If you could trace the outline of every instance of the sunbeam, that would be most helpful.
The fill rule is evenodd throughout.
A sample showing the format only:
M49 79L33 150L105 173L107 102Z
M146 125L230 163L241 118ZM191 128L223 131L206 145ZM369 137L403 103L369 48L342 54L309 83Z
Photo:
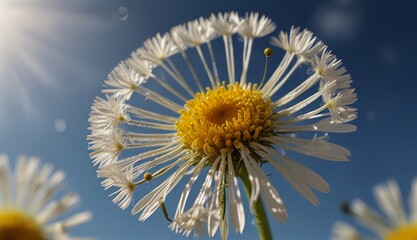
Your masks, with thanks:
M81 65L69 48L76 46L72 38L86 31L97 30L103 25L96 16L88 16L73 10L68 10L68 4L64 6L48 0L33 1L27 0L0 0L0 101L4 103L0 105L0 111L11 104L19 107L26 116L34 116L36 107L33 101L35 89L53 90L60 86L59 72L68 71L68 66Z

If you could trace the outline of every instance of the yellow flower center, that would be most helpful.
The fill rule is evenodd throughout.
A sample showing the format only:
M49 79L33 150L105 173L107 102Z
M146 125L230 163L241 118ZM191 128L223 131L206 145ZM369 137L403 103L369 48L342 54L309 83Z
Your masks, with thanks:
M402 227L389 231L387 235L385 236L384 240L416 240L417 238L417 224L409 224L411 225L406 225Z
M19 211L11 210L0 210L0 240L44 240L46 239L43 232L41 228L36 221L29 216Z
M271 102L269 98L265 99L262 98L262 93L258 91L256 86L244 88L237 84L226 86L223 82L223 85L219 85L214 89L207 88L206 92L201 92L196 94L195 98L186 102L184 109L180 111L181 116L176 125L177 132L184 143L193 149L206 154L219 154L222 149L229 149L234 148L238 149L252 141L256 141L261 137L270 133L273 129L271 120L272 112Z

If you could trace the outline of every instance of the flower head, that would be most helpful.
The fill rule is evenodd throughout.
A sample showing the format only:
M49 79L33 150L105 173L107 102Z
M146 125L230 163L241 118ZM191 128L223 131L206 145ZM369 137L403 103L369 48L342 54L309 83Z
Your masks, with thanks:
M284 154L282 150L293 151L325 160L346 161L351 154L348 149L328 141L328 132L355 132L356 126L347 123L356 117L356 110L349 106L356 101L356 95L351 87L351 80L341 62L309 31L292 28L290 35L283 32L271 42L287 51L281 62L265 80L251 78L257 74L263 75L258 66L249 64L255 40L274 32L275 26L272 20L257 13L248 13L243 19L235 12L213 15L208 19L201 18L172 28L169 34L159 35L146 41L126 62L130 68L129 73L116 75L129 78L145 67L147 79L134 89L134 101L128 98L120 98L119 84L106 89L105 93L116 95L104 99L98 98L93 105L90 120L91 134L89 138L93 161L99 164L98 176L107 179L102 183L106 188L117 187L115 202L123 208L130 204L137 186L144 182L152 183L154 179L163 178L162 182L137 202L132 209L132 214L140 214L139 220L143 221L161 206L169 214L164 204L166 197L182 180L187 182L183 189L170 228L188 236L192 231L199 236L204 229L212 238L220 228L222 238L226 238L230 218L231 227L237 232L242 233L245 225L245 213L240 182L247 188L250 210L254 211L260 200L278 221L284 221L287 217L284 201L262 168L262 164L270 164L281 173L298 192L314 205L319 205L314 191L329 192L329 187L326 181L312 170ZM304 79L295 78L294 73L304 68L311 69ZM120 136L123 141L122 148L114 148L115 138L107 136ZM284 92L282 87L292 81L296 84L292 91ZM314 132L309 138L304 134L297 136L301 132ZM243 43L236 48L236 38L242 39ZM197 197L189 193L198 188ZM223 47L219 47L215 41L223 42ZM274 57L269 49L267 58ZM219 62L225 62L225 67L219 67ZM132 81L120 79L119 83Z
M140 48L136 51L140 58L144 60L148 61L156 65L161 65L164 60L168 57L176 53L177 50L169 34L168 33L162 36L158 33L155 37L149 39L144 42L144 47Z
M200 19L188 22L186 26L181 25L173 28L172 34L178 37L179 41L175 41L176 45L180 45L179 47L183 45L186 46L199 46L204 43L206 43L216 37L216 35L213 29L210 25L209 20L202 18L198 18Z
M214 31L220 35L228 36L232 35L237 32L237 30L239 26L242 21L236 12L232 12L228 13L220 13L216 16L215 14L212 14L210 18L211 26Z
M410 213L408 217L404 209L401 193L397 184L395 181L391 180L384 184L377 185L374 189L375 198L378 204L386 215L386 218L383 217L374 210L368 207L365 203L358 199L354 200L348 208L350 214L360 223L371 230L382 240L412 240L417 239L417 179L414 179L409 197ZM362 235L354 228L347 223L337 222L334 226L332 239L337 240L364 240L369 238Z
M275 30L275 24L268 18L264 16L263 16L259 18L259 13L249 13L251 14L247 14L245 18L241 23L238 28L238 33L245 38L256 38L263 37L271 33Z
M113 126L116 126L121 123L128 121L129 117L126 110L127 110L128 105L126 105L122 98L115 96L111 97L107 96L107 100L97 97L94 101L94 105L90 108L92 109L89 121L96 123L90 127L92 131L106 129Z
M106 179L102 181L102 186L106 189L113 187L118 187L119 189L110 196L116 195L113 202L117 204L120 208L125 209L129 206L132 200L134 190L136 186L133 182L135 178L132 173L134 172L131 166L127 171L124 172L116 166L111 164L104 167L98 171L98 177Z
M111 94L122 98L129 99L138 86L147 80L147 76L141 75L138 71L142 69L139 69L136 71L128 67L125 62L121 62L109 75L107 79L104 84L110 88L103 90L104 93ZM136 62L132 61L131 62L137 63L138 69L140 68L140 64ZM143 69L142 72L146 72Z
M305 29L301 33L299 28L292 27L289 34L285 32L281 31L278 37L271 38L271 44L281 48L288 52L297 53L297 56L304 61L311 61L314 56L324 49L324 44L320 41L318 41L316 37L314 37L313 33Z
M0 155L0 239L33 240L60 239L71 239L68 234L68 230L73 227L85 223L91 219L91 214L88 212L82 212L57 221L55 218L65 213L78 204L80 199L78 195L74 193L68 193L58 200L52 200L53 196L59 189L66 175L61 171L52 172L52 168L49 164L41 165L39 159L32 157L31 158L23 157L18 158L15 172L11 173L9 166L8 157L4 155Z
M90 143L90 149L94 151L90 153L90 157L95 160L93 160L94 164L99 164L104 166L113 163L117 160L118 156L122 151L125 147L125 141L122 130L118 128L114 128L110 130L99 130L93 131L89 137Z

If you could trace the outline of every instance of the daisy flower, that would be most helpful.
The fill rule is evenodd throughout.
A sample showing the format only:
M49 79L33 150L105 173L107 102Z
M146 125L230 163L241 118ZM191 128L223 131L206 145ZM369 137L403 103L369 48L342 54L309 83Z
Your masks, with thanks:
M65 177L64 172L60 171L53 172L52 166L47 164L42 165L39 159L32 157L19 157L16 163L15 172L11 173L7 155L0 155L0 239L5 240L28 240L65 239L69 240L74 239L88 239L86 238L76 238L68 236L68 230L75 226L83 224L91 219L91 214L87 211L72 215L65 218L57 220L56 218L65 213L78 204L80 200L79 196L74 193L68 193L58 200L53 199L54 195L59 189Z
M274 58L273 49L262 47L266 58L265 68L251 63L253 50L258 51L255 40L273 33L276 27L272 20L257 13L249 13L242 17L234 12L213 14L207 19L201 18L174 27L167 33L150 38L112 71L105 81L105 98L97 97L93 104L89 120L91 133L88 137L93 163L98 166L98 177L103 178L103 187L116 189L114 201L123 209L133 202L132 214L139 214L139 220L144 221L161 206L167 218L171 220L164 202L174 187L182 188L170 228L187 236L192 232L197 236L206 231L211 238L219 231L223 239L227 238L229 225L237 232L242 233L245 225L245 209L242 198L242 185L247 193L251 211L257 220L262 238L271 238L264 209L268 210L280 222L286 220L287 212L280 195L263 169L263 164L269 164L285 177L299 193L314 205L320 204L313 191L328 192L330 187L321 176L283 152L291 151L326 160L347 161L350 154L348 149L328 141L329 133L345 133L355 131L356 127L348 122L356 118L356 109L350 106L356 99L356 94L351 86L351 79L339 59L309 31L293 27L289 33L282 32L271 38L271 44L284 50L283 59L269 72L267 67L268 59ZM152 190L137 201L132 201L140 184L154 181L160 183Z
M373 238L362 235L353 227L347 223L337 222L334 226L332 240L361 240L370 239L393 240L413 240L417 239L417 178L413 180L413 181L408 201L409 201L409 205L410 213L408 217L404 209L404 206L401 194L398 185L395 181L391 180L384 184L377 185L374 189L374 194L378 204L385 214L386 218L382 216L359 199L354 200L350 206L346 205L345 209L347 213L351 215L360 223L374 232L377 237Z

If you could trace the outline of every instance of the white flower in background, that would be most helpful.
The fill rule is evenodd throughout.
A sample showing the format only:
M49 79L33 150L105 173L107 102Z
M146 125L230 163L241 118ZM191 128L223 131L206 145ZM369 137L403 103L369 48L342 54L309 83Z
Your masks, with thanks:
M282 153L287 150L326 160L347 161L350 154L349 150L341 146L328 142L328 132L343 133L355 131L357 127L346 123L356 118L356 109L348 106L356 101L356 95L350 85L351 81L340 61L309 31L292 28L290 34L282 32L271 40L272 44L286 50L281 62L267 79L252 78L262 75L264 67L250 65L252 49L259 50L254 44L255 39L264 37L274 31L275 25L270 19L257 13L248 13L243 19L235 12L213 15L208 19L200 18L183 25L174 26L169 33L159 34L149 39L122 64L115 68L106 81L104 92L112 95L105 99L97 98L93 104L89 121L92 133L88 136L93 163L99 163L98 177L105 178L103 184L105 188L116 188L114 202L124 209L131 203L138 185L164 177L160 184L136 202L132 210L133 215L140 213L139 220L144 221L161 206L169 219L164 203L167 196L181 180L189 181L183 188L170 228L188 236L192 231L199 236L205 228L211 238L220 229L222 239L227 238L229 222L236 232L242 233L245 225L245 217L240 180L248 191L250 210L256 214L257 204L262 200L266 207L277 220L286 221L287 215L283 200L260 165L268 163L279 171L298 192L314 205L320 204L313 191L328 192L330 187L323 178L313 171ZM272 49L267 48L264 55L268 58L272 57ZM310 72L302 80L299 76L304 72ZM290 91L283 91L284 87L294 85ZM190 194L192 190L199 191L197 196ZM244 43L234 44L239 37ZM203 174L204 182L197 180ZM220 62L226 64L220 68Z
M386 218L382 216L374 210L368 207L365 203L358 199L354 200L346 210L351 215L360 223L374 232L377 237L373 238L362 235L353 227L346 223L338 222L334 225L332 240L366 240L370 239L391 240L413 240L417 239L417 178L413 181L408 201L410 213L407 218L400 190L396 182L392 180L389 181L385 184L377 185L374 189L375 198L378 204L385 214Z
M56 220L57 217L67 212L78 204L80 200L79 196L74 193L69 193L65 195L60 199L52 199L61 186L65 176L64 172L60 171L53 172L53 167L47 164L42 165L39 159L35 158L19 157L16 163L14 174L10 170L8 158L6 155L0 155L0 239L5 240L41 240L54 239L58 240L67 239L88 239L86 238L73 238L68 235L68 230L73 227L83 224L91 219L91 214L87 211L72 215L60 220Z

